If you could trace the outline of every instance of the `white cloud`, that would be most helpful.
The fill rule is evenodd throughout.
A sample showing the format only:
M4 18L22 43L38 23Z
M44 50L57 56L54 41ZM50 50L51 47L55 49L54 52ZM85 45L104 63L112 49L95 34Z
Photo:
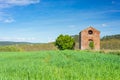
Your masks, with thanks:
M35 4L40 2L40 0L0 0L0 8L6 8L14 6L22 6L26 5Z
M6 19L2 22L7 23L11 23L15 21L13 18L9 18L7 19Z
M115 4L115 1L112 1L112 4Z
M102 27L106 27L108 25L104 23L103 25L102 23Z
M23 6L33 4L39 3L41 1L39 0L0 0L0 22L5 23L11 23L15 21L13 17L5 12L4 9L16 6Z
M13 16L10 16L10 15L3 12L0 12L0 22L3 23L11 23L16 21L11 17Z
M74 25L70 25L67 27L72 28L76 28L76 26Z
M110 10L107 12L120 12L120 10Z
M7 4L0 3L0 10L2 8L6 8L11 7Z
M31 37L33 38L26 38L22 37L24 38L20 37L14 38L6 37L2 37L4 38L0 38L0 41L8 41L21 42L32 42L36 40L38 39Z
M48 37L48 41L46 42L54 42L56 40L51 37ZM43 43L44 43L44 42L43 41Z

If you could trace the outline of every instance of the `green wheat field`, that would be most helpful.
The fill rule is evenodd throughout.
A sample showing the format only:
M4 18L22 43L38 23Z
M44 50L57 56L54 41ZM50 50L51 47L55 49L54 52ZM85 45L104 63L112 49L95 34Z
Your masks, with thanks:
M73 51L68 50L62 51L57 50L55 51L49 51L23 52L0 52L0 80L120 80L120 56L111 54L101 54L96 52L80 51Z

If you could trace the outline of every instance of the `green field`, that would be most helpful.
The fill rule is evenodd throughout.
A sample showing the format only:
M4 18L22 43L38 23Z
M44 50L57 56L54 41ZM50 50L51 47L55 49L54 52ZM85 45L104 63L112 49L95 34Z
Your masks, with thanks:
M120 78L120 56L116 55L108 54L101 54L96 52L78 51L69 51L65 50L67 51L48 51L30 52L0 52L0 80L119 80Z

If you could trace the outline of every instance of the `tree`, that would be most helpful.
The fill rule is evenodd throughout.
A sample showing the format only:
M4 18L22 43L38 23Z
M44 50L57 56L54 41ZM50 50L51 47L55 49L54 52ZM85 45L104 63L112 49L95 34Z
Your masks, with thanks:
M58 36L56 40L55 45L59 48L57 49L63 50L67 49L71 50L74 49L75 43L75 41L71 36L67 35L62 35L62 34Z

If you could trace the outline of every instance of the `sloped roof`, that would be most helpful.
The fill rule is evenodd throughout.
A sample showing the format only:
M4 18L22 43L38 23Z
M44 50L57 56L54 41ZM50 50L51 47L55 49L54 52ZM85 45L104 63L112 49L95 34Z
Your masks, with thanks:
M100 32L100 31L96 29L91 26L87 28L81 31L81 32L85 30L89 30L87 29L91 28L99 32Z

